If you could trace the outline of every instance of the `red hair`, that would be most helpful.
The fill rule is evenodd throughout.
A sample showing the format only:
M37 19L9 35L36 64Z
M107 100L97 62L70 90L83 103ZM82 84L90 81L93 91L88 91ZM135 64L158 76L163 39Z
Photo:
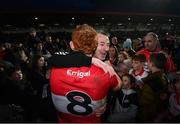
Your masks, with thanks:
M85 54L93 54L97 47L97 33L94 28L93 28L90 26L86 24L82 24L84 25L80 25L76 26L77 27L73 30L72 37L72 41L74 45L74 50L83 52Z

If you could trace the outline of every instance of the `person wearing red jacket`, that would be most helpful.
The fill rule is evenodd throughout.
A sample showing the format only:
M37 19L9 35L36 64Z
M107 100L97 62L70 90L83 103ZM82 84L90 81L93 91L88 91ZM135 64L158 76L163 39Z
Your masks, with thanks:
M151 53L157 52L161 52L165 54L167 60L166 63L165 67L165 71L167 74L173 72L177 71L176 70L175 64L174 63L170 55L169 55L165 52L162 50L161 50L159 41L158 37L155 33L151 32L149 32L149 34L148 32L144 38L144 44L145 48L137 52L137 54L141 54L145 55L147 61L148 61Z

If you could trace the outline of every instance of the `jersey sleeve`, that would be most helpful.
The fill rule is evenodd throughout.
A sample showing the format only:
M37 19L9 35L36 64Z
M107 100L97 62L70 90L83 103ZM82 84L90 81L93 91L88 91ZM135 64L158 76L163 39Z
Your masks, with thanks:
M72 52L68 54L56 54L52 55L52 56L49 60L49 64L54 67L60 68L67 67L79 67L84 66L89 67L91 64L92 57L89 57L84 54L80 52Z
M113 88L113 89L117 87L118 85L118 81L115 75L113 76L112 76L110 80L111 84L111 88Z

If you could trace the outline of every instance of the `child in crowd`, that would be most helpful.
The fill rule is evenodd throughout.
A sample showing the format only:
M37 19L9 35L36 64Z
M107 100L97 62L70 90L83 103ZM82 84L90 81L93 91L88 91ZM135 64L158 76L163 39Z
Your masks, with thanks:
M118 63L124 63L125 60L128 59L128 55L124 52L120 52L118 55Z
M142 88L143 85L142 78L144 78L148 76L148 72L144 69L144 64L146 60L145 56L141 54L139 54L135 55L132 59L132 68L129 72L129 74L133 75L136 79L136 83L140 89L141 88Z
M117 92L116 93L113 100L111 108L111 112L107 119L108 122L135 122L136 115L138 107L137 94L133 87L135 83L135 79L132 75L128 74L126 74L122 76L122 78L123 86L121 90Z
M33 93L31 89L30 84L24 80L24 75L22 71L21 70L20 66L14 66L10 67L7 67L5 71L5 75L6 74L4 78L5 78L3 82L1 82L2 84L0 87L0 99L1 97L0 105L4 105L8 106L3 109L0 109L0 115L0 122L24 122L27 117L28 119L32 114L34 109L34 113L36 111L34 106L33 105L37 102L31 97L33 97ZM28 110L32 110L31 112ZM1 113L1 112L5 112L3 113ZM5 117L7 118L2 118ZM27 116L28 114L28 117Z
M117 70L116 70L119 77L122 77L124 74L128 74L129 70L129 67L124 63L119 63L117 67Z
M166 91L168 82L166 76L163 71L163 70L165 66L166 58L163 53L153 53L150 55L150 59L148 62L148 67L151 72L146 78L142 79L142 80L144 83L144 85L142 89L138 92L139 104L139 115L138 113L139 121L142 122L154 122L155 118L165 109L165 102L164 104L165 98L161 99L161 96L165 94L165 89ZM160 60L162 61L159 61Z

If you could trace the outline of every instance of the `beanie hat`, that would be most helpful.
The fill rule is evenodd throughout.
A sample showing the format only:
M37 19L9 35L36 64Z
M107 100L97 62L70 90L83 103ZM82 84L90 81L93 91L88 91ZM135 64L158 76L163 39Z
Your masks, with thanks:
M127 38L125 42L123 44L123 48L132 48L132 42L130 38Z

